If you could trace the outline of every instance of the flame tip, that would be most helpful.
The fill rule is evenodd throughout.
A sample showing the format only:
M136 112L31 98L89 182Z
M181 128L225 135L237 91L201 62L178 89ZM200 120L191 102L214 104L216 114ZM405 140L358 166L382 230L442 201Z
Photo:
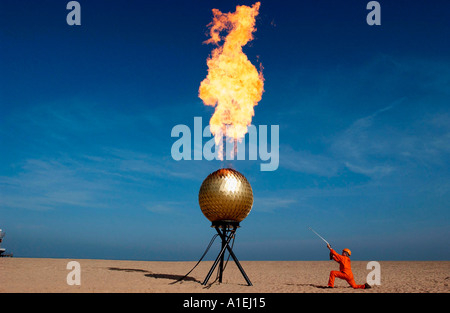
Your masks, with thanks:
M251 121L254 114L254 108L261 99L264 88L263 66L259 61L259 72L242 50L243 46L254 39L253 33L257 30L255 26L255 19L259 12L260 3L259 1L250 6L238 5L235 12L223 13L218 9L213 9L213 20L208 25L210 38L202 43L207 44L213 44L218 45L207 59L208 75L200 84L199 95L205 105L215 107L215 111L210 121L211 132L215 135L216 143L221 141L219 137L226 131L232 134L233 138L241 140L248 131L247 126L251 125ZM227 36L221 36L221 32L227 32ZM223 40L223 45L218 44Z

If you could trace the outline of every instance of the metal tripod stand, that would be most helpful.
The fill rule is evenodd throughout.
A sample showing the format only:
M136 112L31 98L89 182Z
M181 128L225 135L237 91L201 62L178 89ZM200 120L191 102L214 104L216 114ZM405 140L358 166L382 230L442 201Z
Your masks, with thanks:
M219 277L219 281L221 284L223 275L224 267L224 260L225 250L227 250L235 262L241 273L247 282L248 286L253 286L249 279L229 244L234 237L236 231L239 226L239 222L219 221L217 222L213 222L212 227L214 227L222 240L221 246L221 250L202 284L202 285L206 285L212 274L217 266L219 265L218 271Z

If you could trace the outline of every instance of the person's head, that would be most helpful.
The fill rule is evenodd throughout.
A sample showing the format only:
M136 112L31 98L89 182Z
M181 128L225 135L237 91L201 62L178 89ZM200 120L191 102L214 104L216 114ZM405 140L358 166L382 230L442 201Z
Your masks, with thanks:
M343 255L349 257L351 256L351 252L350 250L346 248L347 249L343 249L342 254Z

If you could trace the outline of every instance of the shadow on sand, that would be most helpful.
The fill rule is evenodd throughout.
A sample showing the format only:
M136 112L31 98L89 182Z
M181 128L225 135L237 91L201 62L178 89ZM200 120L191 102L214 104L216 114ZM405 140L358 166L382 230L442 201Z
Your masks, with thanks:
M288 284L290 283L286 284L286 285L293 286L300 286L304 287L306 286L313 287L321 289L332 289L330 288L326 285L307 284L294 284L292 283Z
M168 274L163 274L153 273L149 271L141 269L127 268L126 268L109 267L108 269L112 271L132 272L145 273L144 276L152 278L174 280L175 282L182 279L184 281L192 281L196 282L201 283L201 282L194 278L189 276L180 275Z

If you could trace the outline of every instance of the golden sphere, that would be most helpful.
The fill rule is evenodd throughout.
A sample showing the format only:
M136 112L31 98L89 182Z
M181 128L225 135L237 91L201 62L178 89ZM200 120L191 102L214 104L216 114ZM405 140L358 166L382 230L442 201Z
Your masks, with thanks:
M206 218L212 222L231 222L238 223L247 217L252 208L253 202L253 194L251 186L245 177L237 171L229 168L220 169L208 175L201 185L199 193L199 204L202 211Z

